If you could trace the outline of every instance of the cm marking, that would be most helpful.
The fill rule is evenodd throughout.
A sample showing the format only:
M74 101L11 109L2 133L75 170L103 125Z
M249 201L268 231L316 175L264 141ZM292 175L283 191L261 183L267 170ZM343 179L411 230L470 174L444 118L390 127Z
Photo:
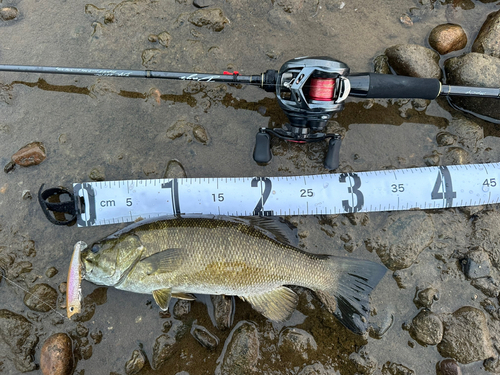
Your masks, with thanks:
M101 202L99 203L101 207L112 207L116 206L115 201L113 200L101 200L103 201L99 201Z

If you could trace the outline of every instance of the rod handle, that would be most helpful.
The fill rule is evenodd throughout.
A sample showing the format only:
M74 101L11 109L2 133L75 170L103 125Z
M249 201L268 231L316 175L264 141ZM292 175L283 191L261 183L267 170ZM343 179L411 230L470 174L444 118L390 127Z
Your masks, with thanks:
M401 98L414 99L434 99L440 95L441 89L441 84L438 79L428 78L422 78L402 76L390 74L364 73L359 73L348 76L351 86L351 90L349 95L368 98L392 98L397 99Z

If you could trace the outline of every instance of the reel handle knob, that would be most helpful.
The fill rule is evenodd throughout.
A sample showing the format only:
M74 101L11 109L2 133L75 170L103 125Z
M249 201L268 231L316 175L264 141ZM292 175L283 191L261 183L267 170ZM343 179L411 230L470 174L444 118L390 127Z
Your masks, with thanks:
M333 170L337 169L339 166L340 158L339 156L341 143L342 139L338 135L331 138L329 142L329 146L328 151L326 157L324 161L324 166L326 169Z
M271 160L272 156L270 148L270 135L266 132L265 128L261 128L256 136L256 141L253 156L254 161L258 163L266 164Z

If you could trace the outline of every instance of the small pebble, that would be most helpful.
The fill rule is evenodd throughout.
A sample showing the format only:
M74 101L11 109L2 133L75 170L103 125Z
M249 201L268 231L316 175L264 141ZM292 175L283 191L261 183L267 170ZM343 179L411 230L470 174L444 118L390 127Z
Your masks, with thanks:
M178 160L174 159L168 162L166 170L164 174L164 178L186 178L187 176L183 166L182 165Z
M42 162L46 159L46 153L44 145L40 142L32 142L19 149L16 153L12 155L11 160L16 164L25 167L27 167L40 164Z
M409 27L413 26L413 22L411 18L408 14L404 14L400 17L400 21L405 27Z
M55 267L51 267L49 268L48 268L45 274L48 278L52 278L53 277L58 273L58 271Z
M164 31L164 32L159 33L157 37L160 44L165 47L168 47L172 38L170 34L168 32Z
M9 21L15 19L18 15L18 9L14 7L2 7L4 8L0 8L0 19L4 20L5 21Z
M146 359L144 354L141 350L135 349L137 350L134 350L130 359L126 362L125 369L125 373L128 375L132 375L136 374L140 372L144 366L146 362Z
M89 178L95 181L104 181L105 179L105 174L103 169L98 167L96 167L91 170L89 174Z
M178 300L175 304L173 310L173 315L177 318L181 318L186 316L190 312L191 308L191 301L187 300Z
M456 361L452 359L446 359L438 363L437 368L438 375L462 375L462 372Z
M464 30L461 26L453 24L444 24L435 27L431 32L429 38L429 45L442 55L455 51L462 49L467 45L467 37Z
M23 190L22 195L22 199L24 200L28 200L32 199L32 196L30 190Z
M193 135L196 140L201 143L205 145L209 142L209 138L205 128L199 125L196 125L193 129Z
M194 0L193 3L193 5L199 8L204 8L213 5L213 0Z
M204 347L210 350L212 350L216 348L219 343L219 339L214 335L208 331L205 327L197 325L193 325L193 327L191 331L192 336Z
M73 352L71 339L64 333L58 333L49 337L44 343L41 350L40 359L40 368L43 375L70 375L73 371Z
M25 305L29 308L34 311L41 312L47 312L56 308L57 304L57 298L58 296L57 291L50 286L44 283L35 285L25 294L24 301Z

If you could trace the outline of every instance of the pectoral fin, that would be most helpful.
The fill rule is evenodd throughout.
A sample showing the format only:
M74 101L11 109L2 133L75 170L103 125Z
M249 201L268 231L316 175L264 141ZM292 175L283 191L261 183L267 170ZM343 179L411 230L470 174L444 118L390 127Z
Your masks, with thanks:
M275 321L284 321L291 315L297 306L298 296L289 288L283 286L265 293L243 297L241 298L249 302L253 308L269 319Z
M162 289L154 290L153 293L152 292L155 301L162 310L164 311L168 310L168 306L171 298L171 289L169 288L166 288Z

